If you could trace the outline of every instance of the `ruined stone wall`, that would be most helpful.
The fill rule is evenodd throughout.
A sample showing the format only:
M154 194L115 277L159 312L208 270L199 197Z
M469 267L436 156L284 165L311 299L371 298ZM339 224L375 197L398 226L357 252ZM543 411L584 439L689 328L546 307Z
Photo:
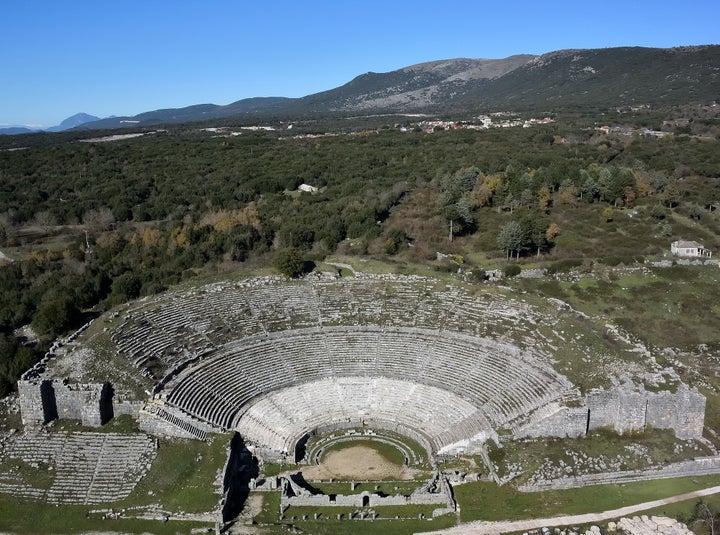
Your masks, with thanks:
M703 395L683 384L678 387L677 391L648 392L642 387L627 383L608 390L594 390L588 393L584 401L584 406L577 408L561 408L546 416L541 414L515 431L515 437L575 437L582 436L589 430L605 427L610 428L621 434L650 427L673 430L677 437L683 439L701 438L703 430L706 400Z
M621 484L631 482L681 477L709 475L720 473L720 457L701 457L695 459L671 464L662 468L656 469L629 471L618 471L607 473L598 473L558 478L522 485L518 488L522 492L538 492L553 489L560 489L579 488L591 485Z
M706 398L699 392L692 390L682 383L675 394L668 392L661 392L653 395L648 405L647 418L648 425L662 429L673 429L677 437L683 439L700 438L703 432L706 403Z
M323 494L317 495L289 496L281 496L281 506L300 506L319 507L342 506L359 507L400 506L413 504L426 505L447 505L447 497L443 494L422 494L407 496L400 495L384 496L365 492L360 494L346 495L327 495Z
M18 380L18 400L21 412L22 421L25 426L39 426L49 420L45 416L42 391L44 381L34 380Z
M417 505L441 505L449 511L455 511L455 505L449 483L444 475L438 473L432 480L409 496L402 495L384 496L366 491L358 494L344 495L311 494L309 490L299 485L290 478L280 476L281 490L281 504L283 508L291 506L300 506L321 507L336 506L367 507Z
M647 392L641 387L625 384L606 391L597 390L589 393L586 400L590 413L589 428L610 427L621 433L636 430L642 430L649 426L661 429L672 429L678 438L688 439L702 437L706 401L704 396L683 384L679 386L677 391Z
M114 416L127 415L131 416L138 419L140 411L145 404L145 401L125 400L119 400L113 397L112 407Z
M58 418L76 419L81 421L83 425L98 427L107 421L112 415L112 390L109 385L96 383L88 384L72 384L62 380L28 380L22 379L18 381L19 401L23 424L27 426L38 426Z

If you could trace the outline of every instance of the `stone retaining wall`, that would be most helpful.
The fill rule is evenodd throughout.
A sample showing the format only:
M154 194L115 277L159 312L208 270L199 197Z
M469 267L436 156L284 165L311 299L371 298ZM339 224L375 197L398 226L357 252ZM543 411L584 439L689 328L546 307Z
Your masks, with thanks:
M660 429L671 429L679 439L696 439L702 437L706 402L706 398L696 390L690 388L682 383L676 391L648 392L641 386L626 383L607 390L595 389L586 395L582 408L572 408L557 406L555 411L543 418L529 422L515 431L516 437L541 437L545 436L566 437L576 437L585 435L589 430L605 427L611 428L620 434L637 430L643 430L649 426Z

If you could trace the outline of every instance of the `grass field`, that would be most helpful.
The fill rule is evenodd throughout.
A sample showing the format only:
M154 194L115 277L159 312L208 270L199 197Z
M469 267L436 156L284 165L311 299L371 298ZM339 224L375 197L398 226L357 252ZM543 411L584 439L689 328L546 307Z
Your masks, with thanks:
M508 485L500 487L490 482L476 482L455 487L455 497L461 509L461 518L463 522L478 520L498 521L548 517L560 515L570 515L605 511L685 493L720 484L720 475L667 479L612 485L591 486L582 488L534 493L522 493Z
M98 514L89 515L88 511L101 508L97 506L64 506L58 507L34 503L20 503L0 494L0 531L4 533L53 534L71 534L87 532L113 531L123 533L150 533L160 535L174 535L178 533L189 533L196 528L211 528L212 524L200 522L146 520L129 518L122 518L115 520L105 520Z

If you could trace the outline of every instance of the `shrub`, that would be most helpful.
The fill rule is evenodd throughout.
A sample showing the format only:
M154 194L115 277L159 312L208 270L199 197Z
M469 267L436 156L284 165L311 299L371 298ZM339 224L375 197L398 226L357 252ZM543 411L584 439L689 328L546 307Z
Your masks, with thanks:
M282 274L290 278L296 278L303 274L305 266L305 263L299 250L292 248L288 249L280 250L276 255L273 261L273 267L279 271Z
M554 262L547 267L547 273L552 274L570 271L570 270L574 268L579 267L583 264L583 258L568 258L570 259L565 259Z
M600 262L605 265L613 267L622 264L627 266L637 263L644 263L645 259L644 256L611 256L605 257L600 259Z
M521 270L520 266L516 264L507 264L503 269L503 273L505 277L512 277L516 276L520 274Z

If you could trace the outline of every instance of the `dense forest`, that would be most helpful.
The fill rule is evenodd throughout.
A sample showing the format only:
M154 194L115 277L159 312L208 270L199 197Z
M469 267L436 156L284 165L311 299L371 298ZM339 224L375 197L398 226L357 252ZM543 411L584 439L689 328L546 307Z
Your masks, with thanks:
M248 130L225 122L220 129L186 125L136 132L140 136L103 142L98 139L118 131L15 136L0 141L0 250L14 260L0 267L0 396L11 390L19 373L35 361L53 338L78 326L95 313L136 297L156 293L191 277L247 266L256 270L271 266L293 276L330 254L367 255L425 264L439 270L482 270L527 264L570 265L585 261L630 262L665 252L673 239L696 239L717 250L720 225L715 212L720 199L720 110L715 106L695 106L656 111L616 112L590 117L557 117L554 124L486 130L442 129L426 132L407 118L310 121L273 122L274 130ZM41 337L29 344L26 325ZM297 189L302 183L318 189L310 194Z

